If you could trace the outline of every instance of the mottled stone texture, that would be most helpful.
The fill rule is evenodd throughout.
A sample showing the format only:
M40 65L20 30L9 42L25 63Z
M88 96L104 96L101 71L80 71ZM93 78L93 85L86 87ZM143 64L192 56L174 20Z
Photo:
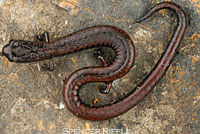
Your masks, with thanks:
M44 61L37 63L18 64L9 62L6 58L0 56L0 134L60 134L68 129L82 130L82 133L88 133L87 128L102 133L103 128L123 129L123 133L140 134L200 134L200 32L200 4L199 0L171 0L183 7L190 21L188 28L178 53L163 79L157 85L154 89L143 101L126 113L119 117L105 121L93 122L80 119L70 113L64 104L62 95L64 80L74 71L82 67L103 65L98 60L93 57L93 49L83 51L58 58L54 58L54 70L49 72L47 68L50 61ZM124 77L114 82L111 92L107 95L103 95L98 92L98 85L103 83L94 83L83 85L80 95L83 101L92 105L94 100L98 98L99 102L95 105L101 105L110 103L122 97L132 90L148 74L162 54L170 39L175 29L177 21L176 17L173 12L163 10L153 16L140 24L134 24L132 23L146 13L152 6L164 0L51 0L0 0L0 49L12 39L34 40L34 36L48 30L51 36L51 40L84 28L95 25L104 24L116 26L126 31L134 41L136 49L136 61L131 71ZM111 57L109 52L105 51L107 57Z

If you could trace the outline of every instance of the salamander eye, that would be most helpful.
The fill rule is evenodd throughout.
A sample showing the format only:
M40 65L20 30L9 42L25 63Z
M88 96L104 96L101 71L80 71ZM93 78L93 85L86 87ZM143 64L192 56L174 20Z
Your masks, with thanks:
M16 47L20 44L19 43L14 41L13 44L14 47Z
M10 40L9 45L12 47L18 47L19 46L19 42L15 40Z
M11 47L17 47L18 45L16 41L12 39L12 40L9 41L8 45Z

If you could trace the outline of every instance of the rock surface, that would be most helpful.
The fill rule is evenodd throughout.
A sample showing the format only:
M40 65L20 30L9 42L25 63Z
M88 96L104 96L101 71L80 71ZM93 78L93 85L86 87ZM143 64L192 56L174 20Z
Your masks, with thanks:
M200 2L197 0L171 0L183 7L190 21L188 28L178 53L165 75L150 94L140 103L125 114L110 120L94 122L80 119L75 116L65 107L62 94L64 81L71 73L80 68L90 66L97 66L102 64L93 57L94 49L87 50L54 59L54 71L48 71L47 67L50 61L44 61L37 63L18 64L9 62L5 57L0 57L0 134L52 134L61 133L66 134L69 130L75 133L81 130L83 134L95 132L99 134L107 131L113 129L113 134L120 134L124 133L129 134L200 134L200 128L200 61ZM103 83L94 83L83 85L80 95L83 101L89 104L93 104L93 100L98 99L97 105L101 105L110 103L121 98L132 90L151 70L162 54L169 41L176 27L177 19L173 13L167 10L163 10L153 16L140 24L132 24L143 15L154 5L164 0L125 0L127 1L118 0L25 0L16 1L10 0L0 0L0 49L12 39L34 40L34 36L47 31L51 34L51 40L90 26L103 24L116 26L122 29L128 33L134 41L136 49L136 61L131 71L121 79L114 81L112 91L107 95L103 95L98 92L98 85Z

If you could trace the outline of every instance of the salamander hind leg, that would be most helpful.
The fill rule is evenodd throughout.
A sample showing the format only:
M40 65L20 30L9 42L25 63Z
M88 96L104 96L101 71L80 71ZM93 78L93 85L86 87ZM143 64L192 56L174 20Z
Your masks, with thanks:
M104 94L108 94L109 93L111 88L112 88L112 81L108 82L105 82L106 85L100 85L98 88L100 93ZM103 58L104 53L100 50L102 49L95 49L94 53L94 57L95 57L102 62L104 66L108 66L108 64L104 57Z

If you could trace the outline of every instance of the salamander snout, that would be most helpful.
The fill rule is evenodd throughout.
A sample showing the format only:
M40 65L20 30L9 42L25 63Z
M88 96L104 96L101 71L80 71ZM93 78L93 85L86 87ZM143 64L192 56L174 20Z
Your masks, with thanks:
M12 58L11 45L10 44L12 41L11 39L10 43L4 46L2 50L2 55L8 58L10 60L8 61L13 61Z
M22 58L25 56L31 55L29 54L31 51L31 49L26 41L18 40L11 40L8 44L4 46L2 51L2 55L8 58L9 61L14 62L21 62Z

